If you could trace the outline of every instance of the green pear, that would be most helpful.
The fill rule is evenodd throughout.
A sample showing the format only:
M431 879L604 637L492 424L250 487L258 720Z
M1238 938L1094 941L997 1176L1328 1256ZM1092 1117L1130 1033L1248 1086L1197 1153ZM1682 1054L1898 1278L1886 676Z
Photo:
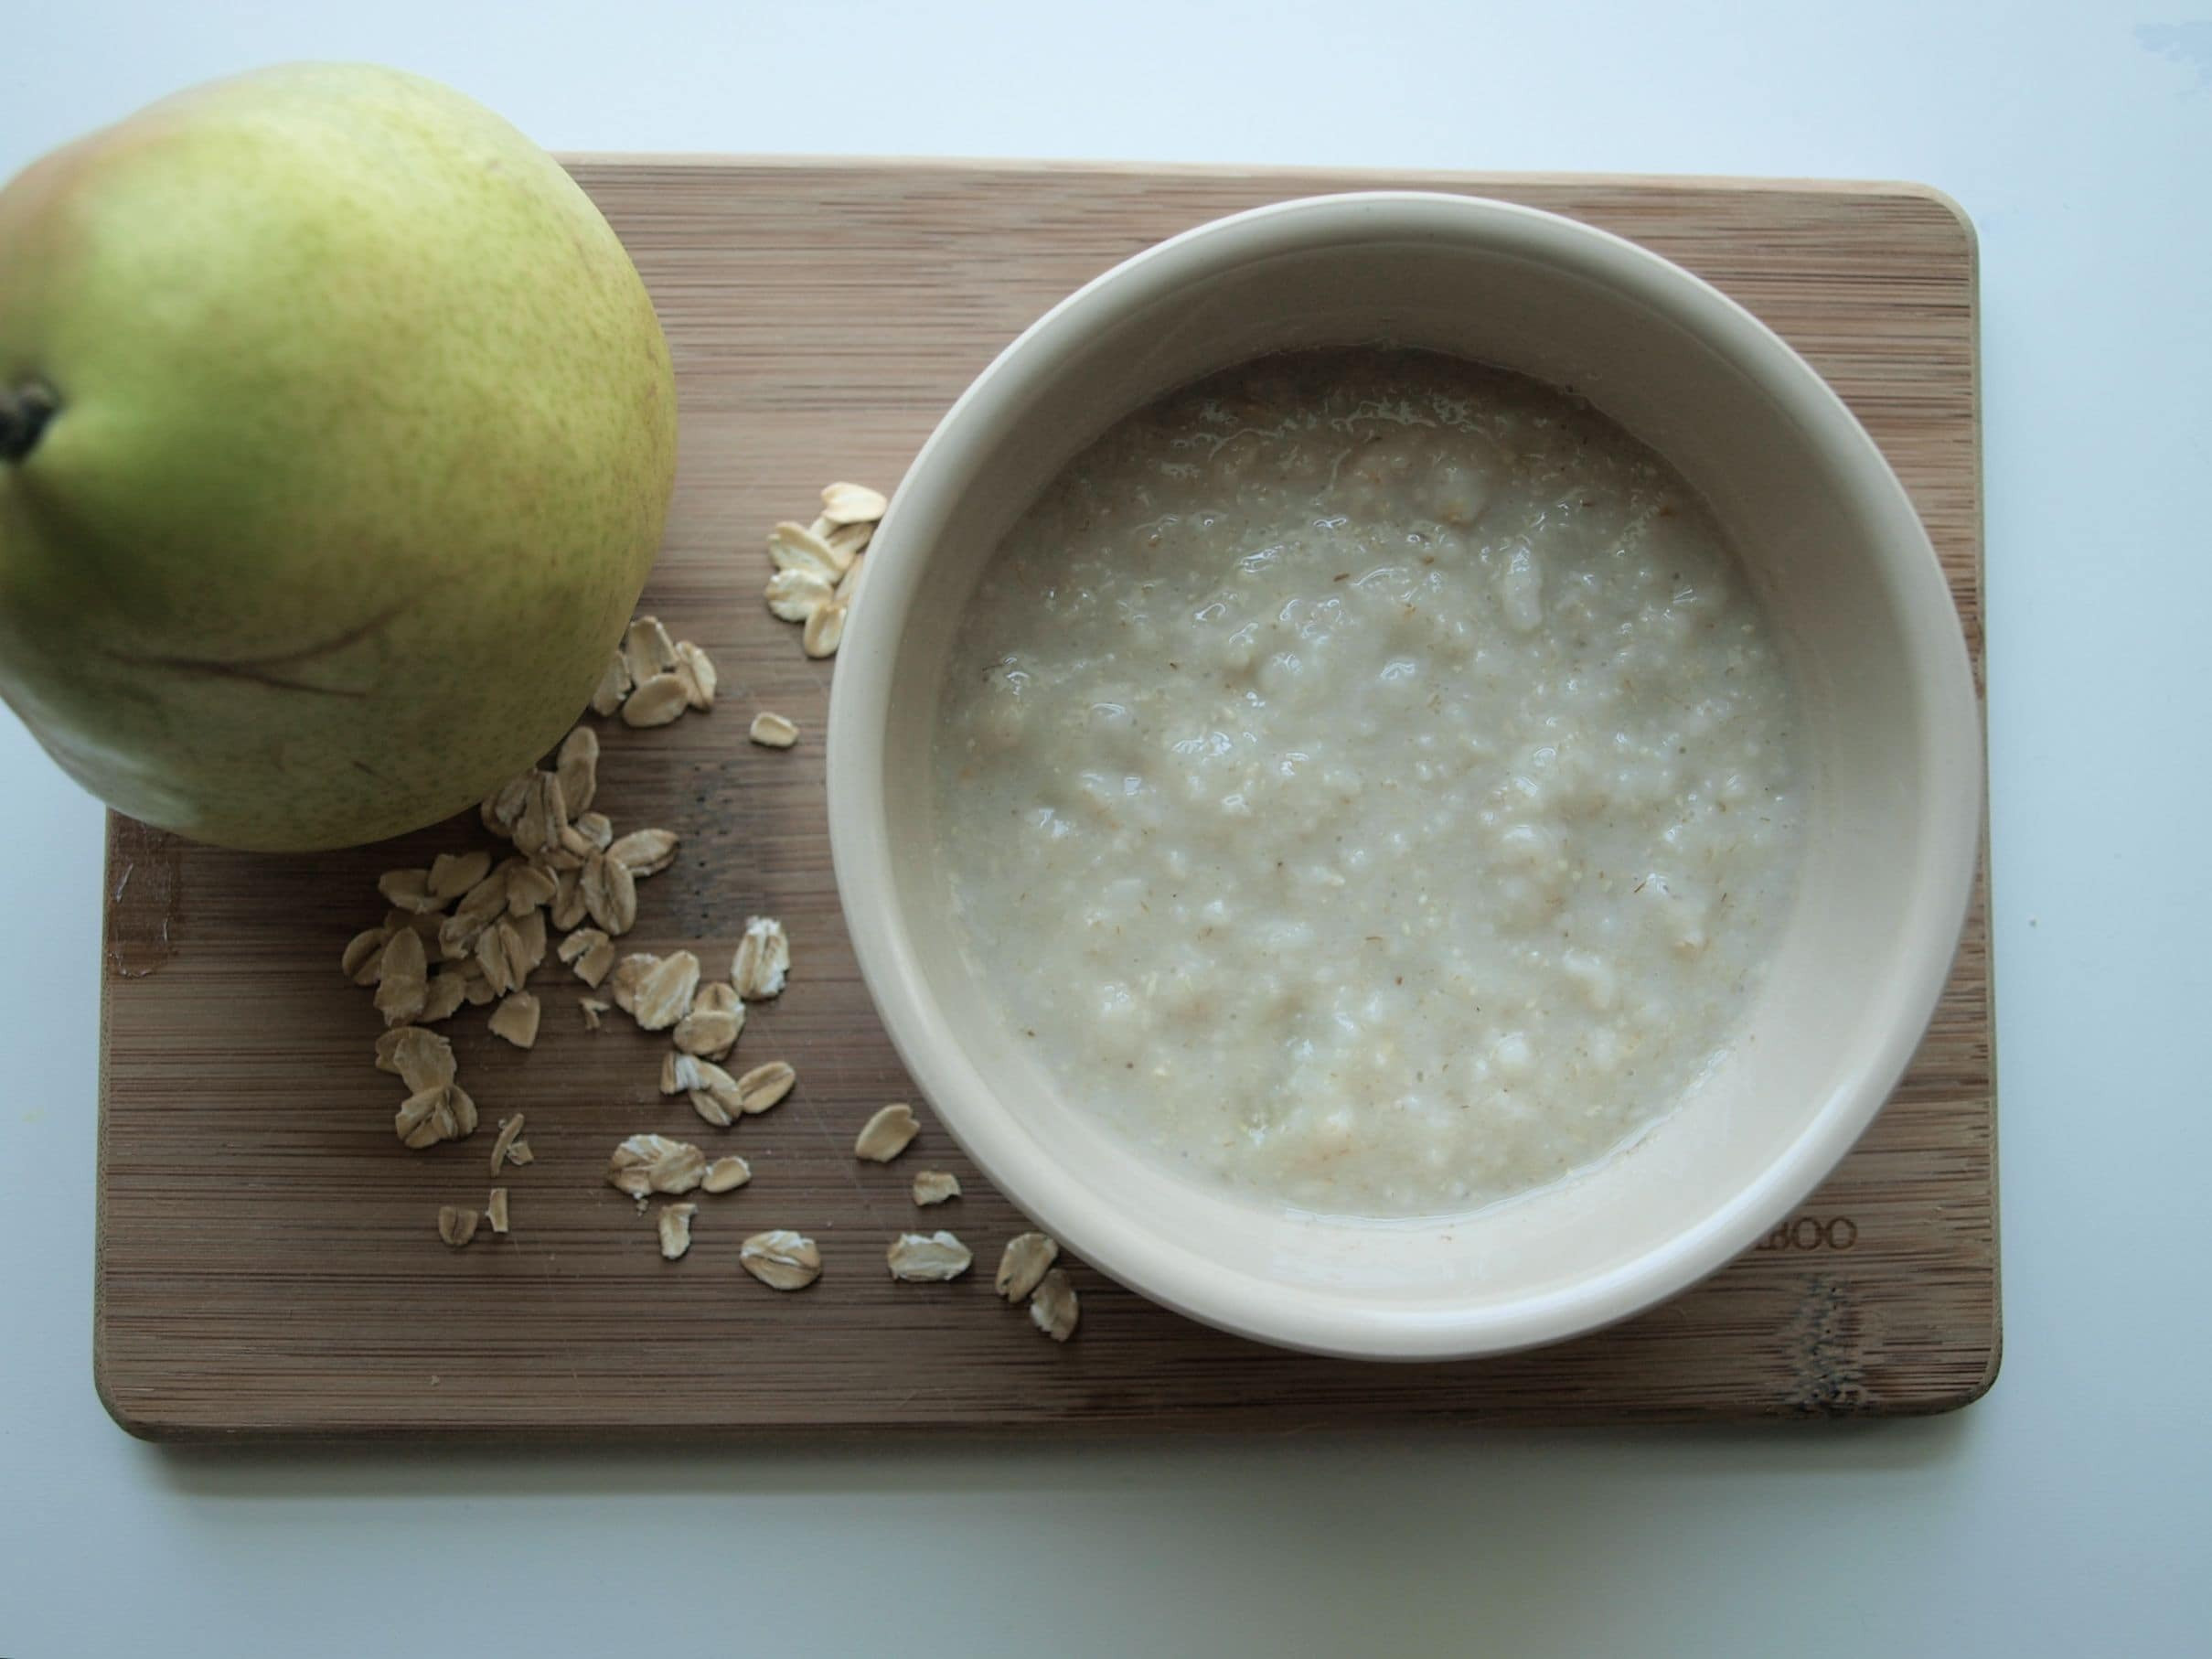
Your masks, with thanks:
M674 474L677 412L669 352L643 284L611 227L552 158L485 108L436 83L374 66L295 65L183 92L41 159L0 191L0 691L66 770L121 811L203 840L247 849L303 850L360 843L429 824L475 801L553 745L583 709L625 626L659 543Z

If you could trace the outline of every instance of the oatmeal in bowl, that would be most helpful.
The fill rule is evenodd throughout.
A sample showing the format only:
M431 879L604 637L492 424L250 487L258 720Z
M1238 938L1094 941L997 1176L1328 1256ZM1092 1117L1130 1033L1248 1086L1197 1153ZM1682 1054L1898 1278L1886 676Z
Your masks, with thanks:
M1716 1268L1810 1190L1876 1111L1926 1022L1957 936L1978 832L1978 727L1949 591L1897 481L1833 395L1778 339L1688 273L1587 227L1494 202L1395 194L1286 204L1200 229L1121 266L1051 313L979 378L924 450L878 534L835 686L828 763L837 872L862 968L894 1041L944 1120L1015 1203L1095 1265L1174 1308L1269 1341L1382 1358L1495 1353L1619 1319Z
M1386 1215L1457 1211L1546 1185L1605 1156L1671 1110L1728 1044L1791 894L1806 782L1781 650L1709 511L1666 464L1592 408L1527 379L1429 354L1362 350L1272 357L1205 380L1127 418L1074 459L1011 530L974 589L944 669L935 743L936 830L971 971L1063 1090L1161 1159L1228 1188L1324 1212Z

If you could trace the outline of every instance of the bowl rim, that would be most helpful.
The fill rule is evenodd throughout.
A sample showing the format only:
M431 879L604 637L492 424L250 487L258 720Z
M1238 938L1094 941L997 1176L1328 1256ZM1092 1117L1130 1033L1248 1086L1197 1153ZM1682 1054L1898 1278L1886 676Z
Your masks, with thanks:
M1645 1311L1721 1268L1811 1193L1865 1131L1909 1064L1947 981L1967 912L1982 840L1983 769L1980 703L1949 583L1901 481L1840 396L1784 339L1704 279L1625 238L1559 214L1475 195L1378 190L1298 198L1209 220L1134 254L1061 299L999 352L951 405L913 461L871 546L870 604L856 605L840 648L826 738L832 866L863 979L903 1065L952 1135L1007 1199L1086 1263L1157 1302L1221 1329L1280 1346L1358 1359L1441 1360L1513 1352L1585 1333ZM884 738L905 607L881 602L894 573L910 583L932 550L898 534L903 523L938 524L987 453L967 444L998 406L1049 376L1104 323L1205 277L1287 252L1383 240L1472 241L1596 278L1695 334L1794 418L1868 524L1882 577L1897 594L1905 649L1920 682L1916 712L1929 776L1916 869L1919 944L1886 999L1896 1011L1880 1042L1809 1098L1803 1128L1758 1175L1703 1219L1604 1274L1479 1309L1390 1308L1231 1273L1195 1250L1120 1225L1029 1137L1014 1132L1001 1101L967 1099L957 1045L927 1008L913 940L896 903L884 780Z

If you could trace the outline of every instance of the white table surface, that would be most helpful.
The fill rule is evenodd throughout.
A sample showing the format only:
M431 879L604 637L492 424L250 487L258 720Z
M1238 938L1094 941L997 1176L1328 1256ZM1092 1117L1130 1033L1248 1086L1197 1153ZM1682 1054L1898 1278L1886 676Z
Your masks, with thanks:
M255 63L305 56L387 59L461 85L555 148L1019 155L1917 178L1950 190L1979 223L1983 266L1991 708L2007 1363L1992 1397L1948 1419L1746 1432L1446 1433L1280 1441L844 1450L176 1454L129 1440L102 1413L90 1378L100 814L0 715L9 855L0 865L0 1655L56 1655L731 1651L768 1654L1733 1653L2181 1654L2212 1641L2212 1461L2201 1400L2207 1369L2207 1067L2181 1033L2207 1022L2212 579L2206 538L2212 471L2212 25L2101 5L1259 4L589 5L548 0L508 13L417 0L337 8L231 1L21 4L0 27L0 174L178 85Z

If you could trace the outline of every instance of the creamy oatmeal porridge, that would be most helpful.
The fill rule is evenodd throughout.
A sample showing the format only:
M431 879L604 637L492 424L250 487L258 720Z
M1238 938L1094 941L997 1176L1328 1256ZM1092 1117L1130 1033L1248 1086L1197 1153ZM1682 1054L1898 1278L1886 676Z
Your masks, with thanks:
M1757 604L1702 502L1664 463L1595 411L1532 380L1431 355L1373 350L1273 358L1191 388L1122 423L1071 464L994 553L949 658L935 743L937 828L967 950L979 978L1065 1089L1162 1157L1256 1194L1326 1212L1393 1215L1465 1208L1550 1183L1619 1146L1674 1106L1727 1045L1790 896L1805 797L1790 683Z

